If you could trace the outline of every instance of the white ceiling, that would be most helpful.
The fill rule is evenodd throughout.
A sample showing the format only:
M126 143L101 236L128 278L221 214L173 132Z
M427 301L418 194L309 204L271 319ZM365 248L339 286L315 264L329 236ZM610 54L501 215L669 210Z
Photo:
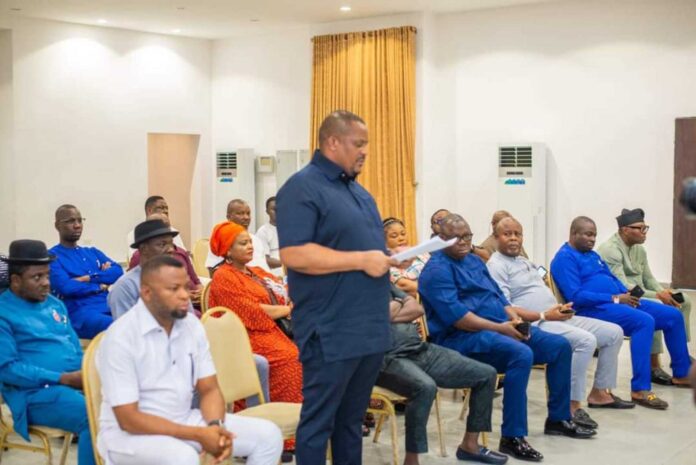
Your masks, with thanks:
M505 7L562 0L0 0L0 18L25 17L46 19L92 25L100 25L98 20L105 20L104 26L167 34L178 34L191 37L218 38L268 32L275 30L325 22L422 11L446 12ZM338 10L341 5L351 5L352 11L346 13Z

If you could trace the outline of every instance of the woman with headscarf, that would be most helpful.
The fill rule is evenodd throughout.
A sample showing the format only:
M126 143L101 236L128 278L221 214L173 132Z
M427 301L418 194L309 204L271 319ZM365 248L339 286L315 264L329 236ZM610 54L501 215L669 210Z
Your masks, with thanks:
M280 327L276 320L289 317L292 309L285 287L278 278L258 267L247 267L253 256L253 247L251 238L244 228L232 222L223 222L214 227L210 240L211 252L225 259L213 276L209 297L209 307L222 306L228 308L240 317L247 329L253 352L267 358L270 366L269 386L271 401L302 403L302 369L298 356L298 348ZM285 450L294 450L294 441L286 441Z

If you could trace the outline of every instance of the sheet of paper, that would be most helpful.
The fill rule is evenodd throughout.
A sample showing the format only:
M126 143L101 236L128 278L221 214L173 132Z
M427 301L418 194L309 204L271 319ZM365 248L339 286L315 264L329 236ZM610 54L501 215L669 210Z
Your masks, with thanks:
M457 238L454 238L444 242L439 236L434 236L434 237L418 245L393 255L391 257L400 262L414 258L425 253L437 251L450 246L456 242Z

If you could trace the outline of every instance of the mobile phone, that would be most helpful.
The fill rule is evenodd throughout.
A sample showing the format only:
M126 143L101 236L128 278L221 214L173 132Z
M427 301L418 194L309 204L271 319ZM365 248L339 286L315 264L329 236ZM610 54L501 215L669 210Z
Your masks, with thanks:
M516 325L515 324L515 329L519 332L525 336L528 336L530 331L530 323L528 322L523 322Z
M537 267L537 271L540 277L543 279L547 276L548 272L546 268L542 266Z
M566 309L564 310L560 310L560 313L565 314L573 314L576 312L572 309Z
M645 292L639 285L637 285L630 290L630 295L634 297L639 298L643 296Z
M676 292L678 293L673 293L671 294L673 299L680 304L683 304L685 301L684 296L682 292Z

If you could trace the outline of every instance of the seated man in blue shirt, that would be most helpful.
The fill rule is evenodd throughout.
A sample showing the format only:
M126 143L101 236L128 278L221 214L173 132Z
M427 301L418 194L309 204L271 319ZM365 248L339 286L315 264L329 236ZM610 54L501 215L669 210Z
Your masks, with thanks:
M10 246L9 256L0 259L9 264L10 288L0 296L0 388L4 399L12 413L15 431L25 439L29 440L28 425L33 424L57 428L75 433L79 436L78 451L78 465L90 465L95 464L84 396L77 390L82 388L81 366L82 352L78 338L70 323L67 310L61 301L50 295L49 263L56 258L49 255L43 242L31 240L16 240Z
M442 221L440 235L443 240L458 239L453 245L432 255L419 278L419 290L429 321L429 329L434 342L457 351L464 355L492 366L505 375L502 434L499 447L500 452L528 461L542 461L543 455L527 444L527 386L532 364L547 364L548 412L544 433L554 435L564 435L577 438L589 438L597 432L580 426L572 422L570 409L571 347L565 338L531 327L527 336L516 329L523 322L490 275L483 261L471 253L473 236L467 222L458 214L451 214Z
M58 258L51 265L51 282L53 294L64 302L69 312L71 324L80 338L90 339L107 328L113 321L107 301L108 287L117 281L123 273L121 266L95 247L82 247L77 244L82 235L84 219L78 209L72 205L62 205L55 211L55 227L59 234L59 243L49 250Z
M669 404L651 392L651 372L650 355L654 330L662 330L672 359L673 384L689 386L687 377L690 364L683 316L676 308L633 296L619 280L612 274L607 265L593 249L596 241L596 224L589 218L581 216L574 219L571 225L569 241L561 247L551 263L551 273L556 284L565 299L573 302L578 315L615 323L622 327L625 335L631 337L631 351L633 374L632 383L632 398L634 402L649 408L664 410Z

